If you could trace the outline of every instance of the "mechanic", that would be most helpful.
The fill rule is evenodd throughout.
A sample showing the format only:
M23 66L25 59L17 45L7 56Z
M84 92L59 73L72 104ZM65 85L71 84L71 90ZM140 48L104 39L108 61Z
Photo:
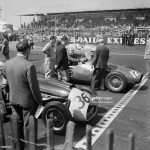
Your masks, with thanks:
M74 66L78 64L80 62L85 63L83 62L87 61L86 57L83 57L76 54L74 54L74 50L72 49L68 49L68 54L67 52L68 56L68 62L69 66Z
M19 119L18 126L20 132L19 133L20 139L24 139L29 142L29 118L32 114L34 116L37 109L37 107L42 105L42 101L41 94L38 81L37 78L35 66L28 61L28 59L30 52L30 46L27 40L22 40L24 41L19 41L16 46L17 52L17 56L5 62L4 67L4 72L6 76L6 79L8 83L10 92L10 102L13 114L17 114ZM27 145L26 145L21 141L20 140L21 149L25 148L24 147L24 146L28 149Z
M105 70L106 70L109 56L109 49L105 46L104 41L104 39L99 39L97 42L98 45L97 45L95 53L93 58L91 62L91 64L93 67L93 71L91 81L91 85L92 89L96 90L94 91L101 90L105 90L105 83L104 85L105 73L106 75Z
M1 49L2 53L5 57L5 61L8 60L9 60L9 42L6 34L3 33L2 36L2 48Z
M45 59L44 63L45 69L45 77L46 79L50 79L54 77L55 73L55 69L54 67L56 59L56 55L54 51L54 46L56 45L54 45L56 41L56 37L55 36L51 36L49 42L45 45L43 49L42 50L44 54L45 52Z
M150 34L148 34L147 37L147 39L145 51L144 58L146 66L148 72L147 77L150 78Z
M68 62L67 51L65 47L69 42L69 39L65 36L64 35L61 39L61 44L57 46L56 53L56 63L55 68L57 71L58 76L58 80L65 81L65 82L69 82L69 67Z

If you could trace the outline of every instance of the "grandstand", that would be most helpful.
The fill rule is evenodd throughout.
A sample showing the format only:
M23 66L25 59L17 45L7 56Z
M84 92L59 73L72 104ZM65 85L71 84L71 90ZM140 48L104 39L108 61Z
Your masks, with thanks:
M38 8L36 7L31 6L30 8L22 8L17 12L18 16L34 16L33 22L31 22L31 24L26 25L26 27L30 28L34 28L55 29L57 25L57 29L74 29L78 30L89 29L99 29L102 31L108 32L107 31L115 33L114 29L115 30L120 31L120 28L123 28L123 30L127 30L134 27L135 28L140 31L139 27L145 27L147 31L146 27L150 27L150 4L149 0L93 0L71 0L66 2L62 0L60 2L60 3L55 4L55 1L50 1L50 5L44 6L44 5ZM25 25L22 25L22 28L25 28ZM36 17L38 19L35 19L35 15Z

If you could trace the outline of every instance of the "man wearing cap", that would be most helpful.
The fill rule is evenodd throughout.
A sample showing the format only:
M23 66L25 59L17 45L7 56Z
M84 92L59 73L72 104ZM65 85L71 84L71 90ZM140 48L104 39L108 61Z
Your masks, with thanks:
M92 89L97 90L105 90L105 86L104 82L105 76L105 69L106 71L109 55L109 49L105 46L104 41L103 39L99 39L97 42L98 44L96 48L96 50L93 58L91 62L91 63L94 68L94 70L92 74L91 85Z
M35 66L28 61L28 59L30 52L30 45L29 45L27 40L22 40L24 41L19 41L16 46L17 52L17 56L7 61L4 65L4 70L9 87L10 95L10 103L12 108L12 112L18 115L19 119L19 124L20 138L28 141L29 129L29 119L30 115L35 115L36 110L39 105L42 105L42 101L41 94L38 81L37 78ZM23 143L21 143L21 146L23 146Z
M68 82L69 80L69 67L68 62L67 51L65 47L68 43L69 41L67 37L65 36L64 35L61 39L61 44L57 47L56 52L56 63L55 68L57 69L58 75L58 79L64 81Z
M45 60L44 64L45 68L45 77L46 79L50 79L54 76L55 72L55 68L54 68L56 57L54 50L54 45L56 41L56 37L55 36L51 36L50 39L50 41L45 45L43 49L42 50L44 54L45 52Z

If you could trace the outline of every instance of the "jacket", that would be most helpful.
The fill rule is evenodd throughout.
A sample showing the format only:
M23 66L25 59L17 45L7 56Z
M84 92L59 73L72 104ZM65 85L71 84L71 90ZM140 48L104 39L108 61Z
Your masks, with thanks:
M17 56L5 62L4 69L7 81L9 86L10 96L10 103L13 105L18 105L23 107L24 108L30 108L35 107L39 105L41 105L42 101L41 94L38 81L37 79L35 66L33 65L28 61L27 61L25 57L21 56Z

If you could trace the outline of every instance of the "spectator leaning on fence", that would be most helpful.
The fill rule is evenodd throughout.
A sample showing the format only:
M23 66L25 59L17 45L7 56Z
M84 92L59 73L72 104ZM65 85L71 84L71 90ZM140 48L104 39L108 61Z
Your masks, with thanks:
M29 135L29 119L30 115L35 115L38 106L42 104L41 91L40 93L39 84L37 78L35 66L28 61L28 59L30 52L30 45L29 45L27 40L22 40L24 41L19 41L16 46L17 50L17 56L5 62L4 66L4 70L9 87L10 93L10 102L12 109L13 114L17 114L19 118L19 125L18 123L20 138L25 140L28 141ZM20 143L23 150L24 146L23 143Z
M144 57L146 66L148 73L147 75L150 79L150 34L148 34L147 39L145 51Z

